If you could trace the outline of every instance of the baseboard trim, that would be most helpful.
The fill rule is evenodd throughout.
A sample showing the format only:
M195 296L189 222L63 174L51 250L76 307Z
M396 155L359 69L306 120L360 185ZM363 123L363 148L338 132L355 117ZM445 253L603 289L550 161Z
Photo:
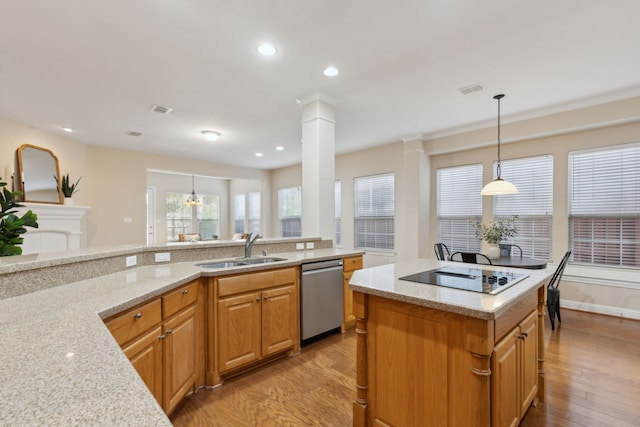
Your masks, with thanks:
M607 315L617 317L640 320L640 310L635 310L597 304L574 301L561 299L560 306L565 308L594 313Z

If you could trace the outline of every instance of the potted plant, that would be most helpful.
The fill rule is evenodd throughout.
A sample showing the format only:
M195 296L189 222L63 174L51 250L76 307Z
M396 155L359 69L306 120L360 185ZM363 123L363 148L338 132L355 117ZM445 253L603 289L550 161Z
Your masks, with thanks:
M38 228L37 215L30 210L20 217L14 214L18 211L14 208L23 207L16 201L16 197L23 194L17 191L9 191L4 182L0 179L0 243L0 256L9 256L22 254L22 249L18 245L22 244L24 239L21 236L28 231L25 227Z
M64 197L64 205L73 205L72 195L78 191L77 188L78 184L81 179L80 177L74 184L71 184L70 178L68 172L65 176L64 174L59 182L57 176L54 177Z
M500 242L512 237L518 232L514 222L517 216L512 216L511 218L500 220L486 224L482 224L479 220L473 224L475 229L475 236L479 239L486 241L489 246L487 250L487 256L491 259L498 259L500 256L500 251L498 245Z

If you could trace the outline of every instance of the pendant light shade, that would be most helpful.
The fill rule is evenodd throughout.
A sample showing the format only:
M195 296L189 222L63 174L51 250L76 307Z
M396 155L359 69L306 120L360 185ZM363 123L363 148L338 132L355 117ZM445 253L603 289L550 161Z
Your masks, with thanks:
M500 141L500 100L506 95L500 94L493 97L498 101L498 152L497 169L497 178L493 181L484 186L481 192L481 195L493 195L514 194L518 193L517 187L511 183L502 179L501 174Z
M195 192L195 179L193 174L192 176L192 193L185 203L185 206L201 206L202 204L198 198Z

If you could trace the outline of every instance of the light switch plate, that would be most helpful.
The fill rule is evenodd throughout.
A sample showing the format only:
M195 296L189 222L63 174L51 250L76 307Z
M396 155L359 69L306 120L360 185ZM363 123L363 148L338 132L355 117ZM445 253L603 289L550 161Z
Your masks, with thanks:
M296 250L304 250L304 243L296 243Z
M155 262L169 262L170 260L170 253L166 252L168 253L156 253L155 256Z
M137 265L137 256L135 255L131 256L127 256L126 259L126 267L131 267Z
M314 242L307 242L306 244L306 248L309 249L314 249Z

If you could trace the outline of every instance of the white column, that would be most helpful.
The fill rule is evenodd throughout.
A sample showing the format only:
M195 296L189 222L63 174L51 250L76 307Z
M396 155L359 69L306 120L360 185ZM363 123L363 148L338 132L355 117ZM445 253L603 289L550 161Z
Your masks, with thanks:
M398 213L402 219L400 226L399 235L403 236L403 244L398 250L398 259L406 259L429 256L429 225L428 221L429 179L429 163L423 147L423 142L420 136L403 139L404 145L404 162L403 173L404 177L402 188L404 201L402 210Z
M317 94L300 100L302 107L302 236L309 237L320 237L326 240L333 240L335 235L335 199L334 195L335 167L335 99L325 95Z

